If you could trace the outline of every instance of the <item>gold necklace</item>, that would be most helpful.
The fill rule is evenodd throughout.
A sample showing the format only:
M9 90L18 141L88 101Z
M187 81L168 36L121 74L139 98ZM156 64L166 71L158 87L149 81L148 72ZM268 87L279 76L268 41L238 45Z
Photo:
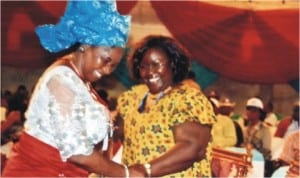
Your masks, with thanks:
M138 112L141 113L148 107L150 106L148 105L153 105L158 103L158 102L165 94L170 92L172 88L170 85L168 88L162 91L158 94L150 96L148 95L151 95L149 91L147 92L146 93L140 103L138 108Z

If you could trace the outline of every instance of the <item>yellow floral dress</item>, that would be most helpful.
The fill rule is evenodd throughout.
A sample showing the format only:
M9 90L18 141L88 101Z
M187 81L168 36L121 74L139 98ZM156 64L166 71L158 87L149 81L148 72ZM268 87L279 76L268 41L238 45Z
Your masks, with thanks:
M202 124L213 124L216 120L211 105L207 99L203 94L194 88L188 87L185 83L180 86L172 89L159 99L156 104L152 106L147 110L141 113L137 112L139 107L148 90L147 85L141 85L135 86L130 90L123 93L118 99L118 110L123 118L124 120L124 138L122 162L128 165L139 163L143 164L163 155L166 152L175 144L172 131L172 128L177 124L183 123L187 121L194 121L199 122ZM208 145L206 152L206 158L198 162L195 162L191 167L184 171L173 174L167 175L169 177L211 177L211 166L210 168L212 146L211 148L211 141ZM199 135L199 139L201 139L201 135Z

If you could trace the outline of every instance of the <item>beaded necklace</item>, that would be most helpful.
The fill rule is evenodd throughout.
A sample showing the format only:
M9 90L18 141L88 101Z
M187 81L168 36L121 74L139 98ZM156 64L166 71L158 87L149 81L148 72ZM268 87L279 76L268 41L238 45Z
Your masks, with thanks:
M140 103L138 108L138 112L141 113L145 110L146 106L147 99L150 93L149 90L144 96ZM155 104L157 104L160 99L168 92L173 88L170 86L168 88L163 91L161 91L158 95L155 100Z
M147 92L141 101L138 108L138 112L141 113L145 110L146 103L149 93L150 92ZM164 93L162 90L156 98L156 103L163 97Z
M75 66L74 62L70 59L66 59L65 61L66 63L76 74L85 84L93 99L99 102L105 106L108 107L107 103L101 98L92 86L91 82L85 81L83 76L79 71L77 67Z
M83 81L87 88L90 94L95 101L101 103L106 109L109 113L108 105L98 94L92 86L90 81L85 81L83 76L78 69L72 60L66 58L63 63L64 64L70 67L81 80ZM109 139L108 137L112 138L113 134L114 127L113 126L113 122L111 118L109 118L109 123L108 136L105 137L103 141L102 150L107 150L108 148L109 141L107 140Z

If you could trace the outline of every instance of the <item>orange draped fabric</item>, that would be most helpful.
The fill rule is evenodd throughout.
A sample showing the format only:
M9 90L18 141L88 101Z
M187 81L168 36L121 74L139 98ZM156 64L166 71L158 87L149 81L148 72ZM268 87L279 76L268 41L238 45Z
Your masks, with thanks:
M264 11L247 10L214 5L196 1L183 1L174 2L166 1L162 2L156 1L151 1L152 5L158 16L168 29L191 53L196 60L201 64L207 67L215 72L232 79L244 82L251 82L268 84L279 83L284 83L299 78L299 15L299 9Z
M14 147L11 154L10 158L8 159L2 172L2 177L88 177L88 172L80 168L69 162L63 162L60 157L58 150L54 148L49 145L44 143L24 132L23 133L19 141Z
M198 1L151 1L151 4L159 18L173 35L177 39L187 48L198 62L214 72L231 79L243 82L248 82L266 84L283 83L299 80L299 9L258 10L242 9L220 6ZM66 2L62 1L5 1L1 3L1 21L1 57L2 65L28 69L34 69L47 66L51 62L49 53L42 49L38 39L34 32L35 26L43 24L55 24L60 16L63 14ZM121 14L128 14L133 7L137 4L137 1L125 1L119 0L117 3L118 9Z
M48 66L52 61L50 53L49 53L40 46L39 40L34 31L36 26L46 24L56 24L65 11L66 1L5 1L1 3L1 52L1 59L2 65L14 67L21 69L36 69ZM117 5L118 11L122 14L128 14L130 10L134 7L137 1L117 1Z

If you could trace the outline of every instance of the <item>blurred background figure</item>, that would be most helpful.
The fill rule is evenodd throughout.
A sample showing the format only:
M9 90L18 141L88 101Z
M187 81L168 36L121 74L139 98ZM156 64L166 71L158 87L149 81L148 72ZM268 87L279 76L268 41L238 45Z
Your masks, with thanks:
M207 95L208 98L214 98L218 100L220 99L220 95L216 90L213 90L209 91L209 93Z
M272 176L273 177L286 177L290 168L292 168L293 164L298 165L298 172L296 169L296 174L297 172L299 177L300 176L299 165L300 152L299 151L299 139L300 131L298 130L285 137L284 142L283 149L280 155L278 160L276 160L275 165L276 170L275 171Z
M27 87L24 85L19 85L17 89L8 102L9 111L20 111L21 113L21 120L23 124L25 122L25 118L24 114L27 108L29 100L29 93Z
M212 130L213 140L213 146L222 147L235 146L237 143L237 137L234 122L230 117L231 112L232 113L235 103L231 102L228 97L218 102L218 112L216 116L217 117L217 121ZM211 98L209 99L213 100L216 98Z
M14 143L18 141L20 135L24 128L25 117L24 114L27 108L28 103L29 99L29 93L26 87L27 86L20 84L16 90L13 94L9 91L8 90L4 92L3 96L1 99L1 107L2 111L1 122L1 145L5 145L5 144L10 142L14 142Z
M287 137L292 133L299 131L299 101L297 101L292 104L292 114L288 116L287 116L281 120L280 121L278 125L275 129L275 133L272 138L272 160L276 163L280 156L282 152L283 148L283 143L285 142Z
M283 138L287 136L291 133L295 131L299 130L299 113L300 101L296 101L298 102L294 102L292 109L292 113L291 116L288 116L282 119L279 123L276 130L275 135L276 137L280 137Z
M263 122L265 118L265 114L263 106L263 103L261 99L256 97L255 97L248 99L248 100L246 104L246 111L247 121L248 121L245 135L244 140L244 144L245 146L249 144L255 149L259 151L263 155L265 163L264 175L268 177L271 176L272 172L273 172L272 168L271 157L271 135L270 131L268 127L264 126Z
M241 120L245 120L241 117L240 117L236 120L233 118L237 115L234 113L234 109L236 105L236 103L232 101L228 98L224 98L220 103L220 108L219 110L220 114L226 115L226 116L230 117L233 122L235 128L236 138L236 144L233 146L240 147L242 145L243 141L243 127L241 127L241 123L239 123L239 119ZM243 122L242 122L243 124L245 123Z

